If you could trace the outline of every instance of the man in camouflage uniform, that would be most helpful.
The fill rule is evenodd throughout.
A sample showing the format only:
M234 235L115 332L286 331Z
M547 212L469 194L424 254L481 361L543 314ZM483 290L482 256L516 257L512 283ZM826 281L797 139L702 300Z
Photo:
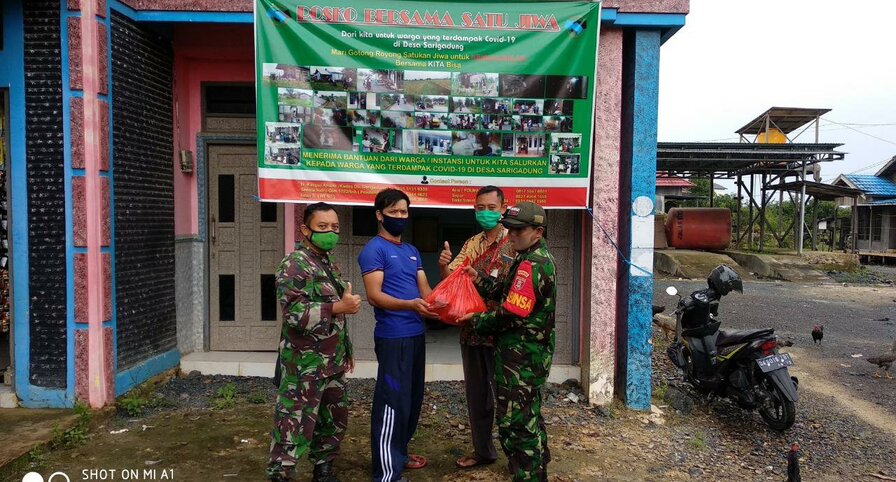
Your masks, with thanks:
M547 465L551 458L547 443L547 435L541 415L542 396L541 391L550 370L555 343L555 302L556 298L555 263L543 239L546 223L544 209L534 203L522 202L507 210L501 223L508 228L510 240L518 254L506 277L500 281L485 277L479 272L477 282L494 299L501 300L498 309L487 313L470 316L475 330L480 334L494 336L496 347L497 412L500 442L509 462L509 469L515 482L547 481Z
M312 482L339 482L332 470L332 463L338 453L341 441L347 426L347 397L345 391L345 373L353 368L352 348L344 315L358 313L361 297L352 294L351 284L343 282L338 269L330 260L329 251L338 243L339 219L332 207L323 202L306 206L301 231L305 238L299 247L282 261L277 271L277 294L284 315L278 359L280 376L267 475L271 481L294 481L297 461L307 452L314 467Z
M489 336L479 336L468 321L460 326L460 341L464 375L465 392L474 452L470 455L461 457L455 462L458 468L468 468L495 462L497 455L492 433L495 420L495 359L494 340ZM445 279L453 271L467 264L485 276L496 279L504 279L515 255L505 227L499 223L502 213L507 209L503 191L495 186L485 186L477 192L474 205L476 221L484 230L466 241L457 256L452 260L450 247L447 240L439 258L440 275ZM499 307L496 300L487 300L488 310L493 311Z

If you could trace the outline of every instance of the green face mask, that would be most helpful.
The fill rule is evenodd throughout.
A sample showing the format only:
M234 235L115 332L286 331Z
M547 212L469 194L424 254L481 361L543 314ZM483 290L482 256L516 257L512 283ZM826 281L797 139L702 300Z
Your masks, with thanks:
M475 216L477 221L484 230L489 230L495 227L501 217L501 213L499 212L487 210L483 210L481 211L476 211Z
M312 231L309 239L312 244L323 251L328 252L334 248L338 244L339 238L339 234L333 231L328 231L322 232Z

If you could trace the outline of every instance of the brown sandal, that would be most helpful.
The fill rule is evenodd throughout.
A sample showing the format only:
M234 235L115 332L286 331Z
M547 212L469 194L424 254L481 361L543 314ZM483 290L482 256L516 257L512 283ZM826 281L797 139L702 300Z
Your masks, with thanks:
M421 469L427 466L428 462L426 458L422 456L418 455L409 455L404 468L411 470Z

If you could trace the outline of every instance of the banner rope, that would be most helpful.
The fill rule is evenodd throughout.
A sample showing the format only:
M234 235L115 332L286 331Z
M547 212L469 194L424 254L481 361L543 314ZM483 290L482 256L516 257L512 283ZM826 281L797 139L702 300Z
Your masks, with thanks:
M602 224L594 214L593 208L589 206L585 209L589 214L596 225L599 227L608 243L613 246L624 263L644 273L648 276L653 277L653 273L640 266L635 264L622 252Z

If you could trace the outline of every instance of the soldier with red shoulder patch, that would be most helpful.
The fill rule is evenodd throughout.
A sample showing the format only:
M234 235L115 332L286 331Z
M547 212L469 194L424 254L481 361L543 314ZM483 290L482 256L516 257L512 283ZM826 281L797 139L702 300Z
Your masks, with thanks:
M555 317L556 293L555 262L545 243L546 216L543 207L530 202L521 202L506 211L501 222L508 230L508 237L517 255L505 279L496 279L468 268L470 274L487 297L498 302L498 308L490 312L468 316L476 332L484 336L493 336L495 341L497 404L496 414L500 441L507 458L514 481L547 481L546 467L551 458L547 443L547 435L541 414L542 396L541 390L547 380L555 345Z

